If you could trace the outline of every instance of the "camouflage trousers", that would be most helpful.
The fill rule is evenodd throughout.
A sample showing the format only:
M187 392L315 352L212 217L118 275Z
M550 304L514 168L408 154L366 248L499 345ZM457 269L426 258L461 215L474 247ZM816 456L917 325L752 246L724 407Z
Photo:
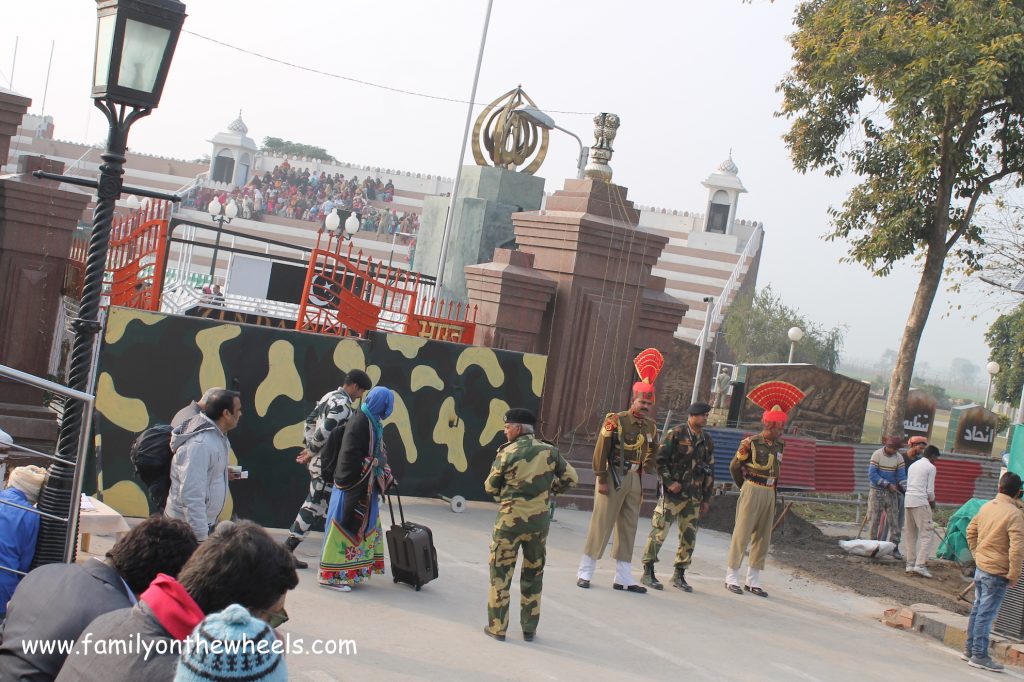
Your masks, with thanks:
M306 498L289 530L289 535L301 541L309 534L311 527L315 521L325 519L334 485L329 485L318 476L311 479L309 490Z
M699 518L700 498L686 498L678 501L670 499L663 495L659 500L652 516L652 527L646 543L642 560L645 563L653 563L658 561L658 555L674 522L678 523L679 542L675 557L675 568L689 568L695 543Z
M890 490L884 490L872 488L869 493L868 507L869 533L872 540L888 540L899 546L901 538L901 528L899 519L900 513L900 495ZM883 510L886 518L884 527L880 528Z
M520 548L522 549L523 559L520 581L520 619L523 632L536 632L540 617L540 606L544 567L545 563L547 530L530 533L515 533L495 529L490 550L489 566L490 572L490 586L487 611L488 628L493 634L504 635L508 627L510 599L510 588Z

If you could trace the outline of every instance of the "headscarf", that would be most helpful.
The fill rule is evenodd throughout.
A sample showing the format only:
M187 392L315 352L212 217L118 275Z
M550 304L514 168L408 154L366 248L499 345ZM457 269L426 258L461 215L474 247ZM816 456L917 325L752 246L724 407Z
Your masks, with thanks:
M41 489L46 481L48 473L46 468L32 465L14 468L9 477L9 486L13 487L25 494L29 501L33 504L37 502Z
M374 439L372 456L378 457L383 439L383 426L382 421L391 415L394 405L394 396L392 390L379 385L374 387L364 395L361 409L368 418L372 426Z

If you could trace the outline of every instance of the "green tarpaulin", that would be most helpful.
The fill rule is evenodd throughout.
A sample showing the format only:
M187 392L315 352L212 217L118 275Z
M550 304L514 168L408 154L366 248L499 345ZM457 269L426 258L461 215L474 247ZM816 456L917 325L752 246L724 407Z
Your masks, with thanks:
M973 557L968 547L966 535L967 526L982 506L990 500L978 498L972 498L958 509L950 518L944 539L936 553L937 558L953 560L961 564L973 561Z

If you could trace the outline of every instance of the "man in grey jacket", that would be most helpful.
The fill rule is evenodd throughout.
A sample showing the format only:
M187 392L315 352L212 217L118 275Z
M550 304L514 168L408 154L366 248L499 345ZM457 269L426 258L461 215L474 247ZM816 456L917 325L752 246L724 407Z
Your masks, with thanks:
M212 387L207 389L198 401L193 401L187 406L178 411L172 419L170 423L172 428L176 428L193 417L202 413L205 408L208 401L215 392L225 390L221 387Z
M225 434L236 427L241 417L241 404L238 392L221 389L214 392L201 415L188 420L173 431L171 437L172 462L170 491L164 512L169 517L186 521L200 542L205 540L225 504L228 482L229 442Z

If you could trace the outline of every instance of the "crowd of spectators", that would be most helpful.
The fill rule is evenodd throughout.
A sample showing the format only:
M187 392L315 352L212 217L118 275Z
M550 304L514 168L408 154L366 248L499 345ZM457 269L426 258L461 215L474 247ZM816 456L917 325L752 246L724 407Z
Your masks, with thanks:
M190 469L189 479L207 479L214 467L197 455L205 446L225 470L228 456L226 434L241 414L236 392L211 388L210 395L178 412L187 416L173 435L190 443L175 450L169 497L163 512L142 521L115 543L104 559L94 557L82 563L46 564L29 571L37 540L39 516L33 512L48 471L30 465L13 469L0 496L0 569L5 581L0 584L0 680L107 682L223 680L283 682L288 679L282 636L276 630L289 619L285 607L286 594L298 585L295 561L290 551L258 525L247 520L225 521L213 527L223 508L228 477L218 474L223 489L211 505L188 506L193 496L178 484L177 469ZM0 454L14 447L13 440L0 431ZM217 432L212 445L199 442L210 430ZM188 417L194 406L202 412ZM233 409L223 406L233 400Z
M336 209L356 213L360 221L360 230L382 235L415 234L419 228L419 217L416 213L375 207L369 203L375 201L389 203L393 201L395 189L391 180L384 182L380 177L372 178L368 175L361 179L357 175L347 178L342 174L319 173L292 168L286 161L261 176L257 174L243 187L228 191L200 187L184 200L186 205L203 211L215 197L224 205L233 199L236 203L239 217L257 220L268 214L293 219L318 223L322 226L327 215Z

